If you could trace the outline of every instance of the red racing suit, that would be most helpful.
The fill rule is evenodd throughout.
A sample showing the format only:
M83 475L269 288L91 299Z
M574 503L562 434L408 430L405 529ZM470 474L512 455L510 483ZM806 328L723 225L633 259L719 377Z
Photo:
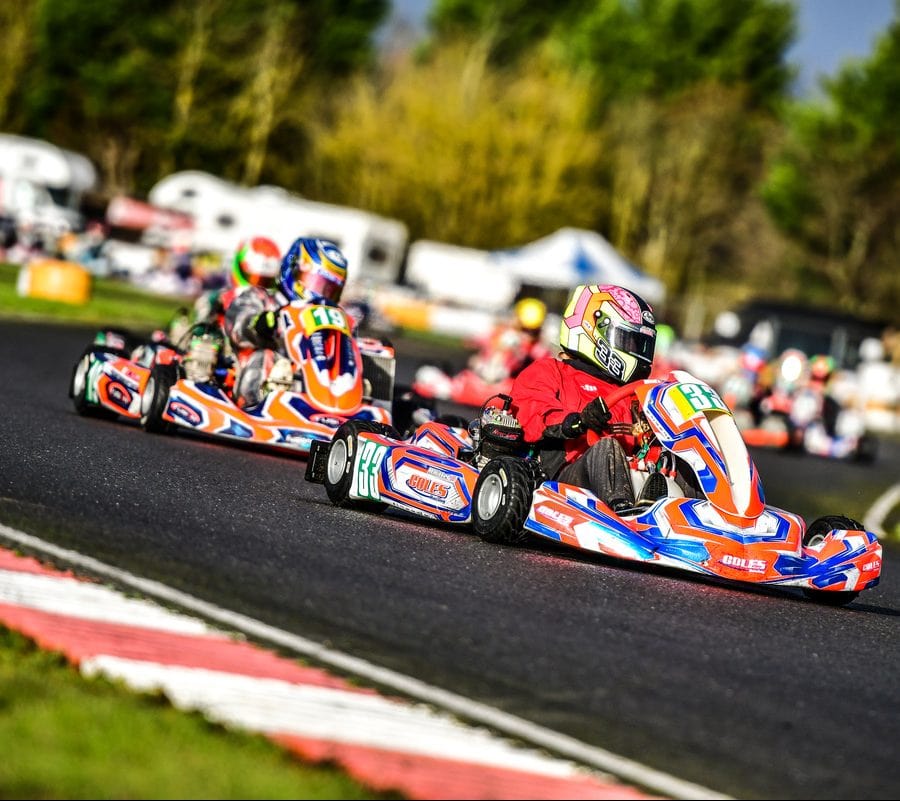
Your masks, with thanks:
M565 464L571 464L589 448L587 434L571 439L563 439L554 431L570 413L579 412L592 400L599 396L605 397L620 386L602 378L585 363L566 357L551 357L540 359L530 364L516 377L511 390L512 403L511 410L523 427L526 441L536 444L544 439L547 447L542 449L541 458L549 477L553 478ZM632 423L629 399L625 398L609 409L612 423ZM627 454L635 453L637 441L632 435L619 435L618 439Z

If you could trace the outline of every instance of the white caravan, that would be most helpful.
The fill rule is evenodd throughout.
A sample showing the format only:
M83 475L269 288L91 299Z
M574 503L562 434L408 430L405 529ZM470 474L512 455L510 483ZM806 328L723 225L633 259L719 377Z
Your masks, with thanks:
M95 167L88 158L78 153L60 148L46 141L10 134L0 134L0 215L10 218L20 227L28 226L51 235L58 235L70 230L79 230L84 223L80 208L82 194L97 187L97 175Z
M165 177L150 190L148 198L153 205L190 214L194 222L192 233L194 249L220 253L226 260L244 237L259 235L271 237L284 252L298 236L327 238L337 243L349 262L348 287L378 286L398 281L408 239L408 230L405 223L358 209L307 200L278 187L266 186L252 188L242 187L202 171L183 171Z

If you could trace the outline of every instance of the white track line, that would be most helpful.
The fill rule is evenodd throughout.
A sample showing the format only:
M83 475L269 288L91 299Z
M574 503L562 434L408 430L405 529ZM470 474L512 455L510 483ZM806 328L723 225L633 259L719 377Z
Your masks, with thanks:
M884 538L887 534L883 527L884 520L893 507L900 503L900 484L895 484L882 494L873 504L864 518L863 523L866 529L872 532L879 538Z
M63 560L68 563L134 588L150 596L193 612L254 637L273 643L309 658L438 707L569 758L582 764L598 768L619 778L675 799L726 799L730 797L693 783L682 780L634 761L489 706L364 660L327 647L310 639L284 631L254 619L201 600L157 582L137 576L80 553L63 548L0 523L0 536L31 549Z

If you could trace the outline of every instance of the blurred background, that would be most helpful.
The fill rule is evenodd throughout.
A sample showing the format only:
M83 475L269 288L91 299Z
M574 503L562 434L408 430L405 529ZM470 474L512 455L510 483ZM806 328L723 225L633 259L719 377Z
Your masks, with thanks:
M326 235L343 247L352 267L347 300L358 299L384 327L418 328L459 337L481 336L523 296L539 297L555 312L574 283L609 281L629 285L650 300L690 366L712 381L733 370L765 303L774 333L765 356L773 358L790 346L830 355L849 371L865 360L900 367L897 327L900 289L900 6L890 0L563 0L550 5L521 0L215 0L27 0L0 4L0 199L0 261L24 265L38 253L76 262L98 277L110 277L173 296L191 297L224 281L224 267L243 236L268 235L285 248L297 235ZM788 335L804 326L793 313L810 309L841 317L843 329L829 324L815 338ZM895 427L897 370L888 373L887 420ZM880 343L863 359L858 347L865 338Z

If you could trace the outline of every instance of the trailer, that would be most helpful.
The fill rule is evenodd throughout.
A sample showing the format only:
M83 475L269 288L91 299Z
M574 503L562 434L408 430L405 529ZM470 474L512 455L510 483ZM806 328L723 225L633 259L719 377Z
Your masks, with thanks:
M331 239L340 247L349 262L348 288L352 290L396 283L399 279L409 235L405 223L363 210L309 200L277 186L244 187L202 171L181 171L163 178L147 193L150 204L189 214L193 220L193 250L220 253L223 259L228 259L243 239L255 235L269 236L285 252L295 239L302 236Z

